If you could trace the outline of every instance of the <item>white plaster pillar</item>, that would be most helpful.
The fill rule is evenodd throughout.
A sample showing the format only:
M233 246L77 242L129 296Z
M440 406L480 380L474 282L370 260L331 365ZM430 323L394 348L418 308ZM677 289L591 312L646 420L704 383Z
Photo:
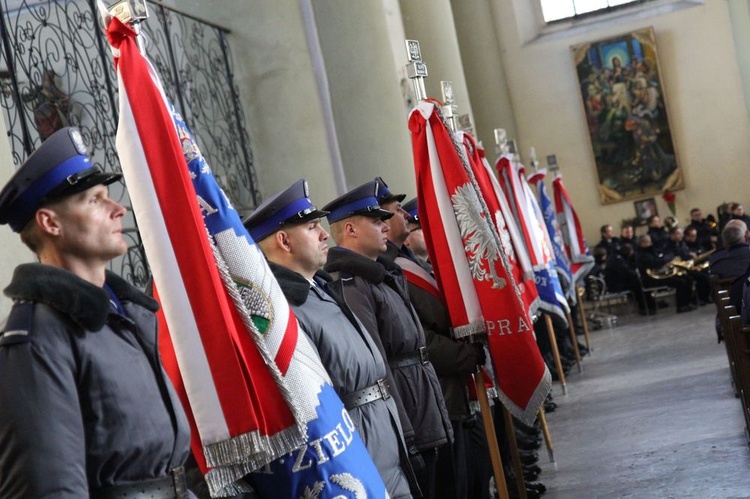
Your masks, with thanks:
M349 189L381 175L392 189L412 195L416 193L410 135L407 122L407 114L401 89L402 82L391 40L393 12L388 12L384 2L369 0L314 0L313 4L319 37L327 73L339 147ZM404 48L402 65L406 63L406 53Z
M512 104L502 60L502 53L493 18L492 8L488 0L479 0L470 2L452 0L452 6L459 47L470 98L473 104L476 135L483 143L491 162L495 157L494 128L504 128L509 138L518 139Z
M458 114L469 114L475 124L463 64L450 0L401 0L400 3L405 31L407 38L419 41L423 60L427 64L428 76L425 83L428 97L443 100L439 81L446 80L451 81L456 104L458 108Z

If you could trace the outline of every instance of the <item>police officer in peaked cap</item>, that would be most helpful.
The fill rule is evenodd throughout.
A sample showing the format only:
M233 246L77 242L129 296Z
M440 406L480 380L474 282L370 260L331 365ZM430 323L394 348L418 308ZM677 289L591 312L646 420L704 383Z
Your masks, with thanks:
M413 477L409 460L400 458L407 455L396 404L390 389L387 364L370 335L344 300L342 282L332 282L330 275L322 270L328 253L328 234L321 225L320 218L331 213L316 208L310 199L306 179L301 179L285 190L271 197L257 208L253 214L244 221L244 225L266 255L271 269L303 329L314 345L331 378L333 385L349 412L392 498L411 498L410 486L407 477ZM342 215L350 210L373 214L379 211L367 211L368 206L377 207L374 198L363 204L352 198L348 207L340 205ZM251 474L248 479L257 489L262 483Z
M182 468L189 454L190 431L183 410L158 360L155 312L159 304L107 269L108 262L128 251L122 235L122 218L126 209L109 197L107 185L118 180L121 174L105 172L90 162L79 130L65 127L48 138L27 160L0 191L0 224L8 224L35 254L39 262L19 265L4 293L15 302L5 324L0 330L0 461L0 497L55 497L59 498L102 497L189 497Z

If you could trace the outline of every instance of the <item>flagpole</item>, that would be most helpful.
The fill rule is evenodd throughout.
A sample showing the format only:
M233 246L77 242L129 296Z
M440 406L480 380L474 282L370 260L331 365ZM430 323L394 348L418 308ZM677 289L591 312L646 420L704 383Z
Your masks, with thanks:
M590 342L588 325L583 303L583 296L576 284L575 280L570 284L575 287L578 298L578 304L577 304L582 323L586 345L590 355L594 352ZM552 171L556 178L561 175L559 172L560 168L555 155L548 155L547 158L548 168L551 173ZM573 338L576 338L574 328L572 328ZM572 325L572 317L570 317L569 321ZM577 339L574 342L577 348Z
M574 324L571 313L568 311L566 312L568 323L569 331L578 368L579 373L583 373L582 360L578 344L577 337L575 331Z
M582 361L572 318L570 311L566 312L569 326L569 332L579 373L583 373ZM529 162L531 167L535 173L538 172L539 161L537 159L536 152L534 147L529 147ZM574 286L574 282L570 284Z
M552 351L555 363L558 373L558 377L562 387L563 395L567 395L567 386L564 373L562 367L561 359L550 314L545 311L543 314L547 328Z
M553 446L549 429L547 422L544 407L542 404L539 411L538 416L549 458L551 463L556 463Z
M496 433L484 382L484 376L479 366L474 376L476 385L477 397L479 403L486 434L496 485L500 499L509 499L509 495ZM440 81L443 101L442 110L452 133L455 134L457 125L456 118L456 107L452 89L451 81ZM523 484L523 492L522 499L526 499L525 485L522 475L516 480ZM516 461L520 464L520 455L514 457L514 466ZM514 431L511 424L511 434ZM517 455L517 446L514 451Z
M585 292L583 288L577 288L579 314L581 318L583 330L584 330L584 337L586 342L587 348L591 354L593 350L590 343L588 326L587 321L586 314L584 309L583 298Z
M519 450L514 426L512 417L507 409L501 404L500 405L510 446L512 457L513 467L516 477L516 483L518 494L520 499L526 499L527 497L525 482L523 475L523 468L521 463Z

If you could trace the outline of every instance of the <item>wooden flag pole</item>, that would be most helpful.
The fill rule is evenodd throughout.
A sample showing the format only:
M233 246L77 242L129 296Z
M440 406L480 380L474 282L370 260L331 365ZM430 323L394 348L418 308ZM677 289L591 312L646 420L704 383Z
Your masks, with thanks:
M527 499L526 487L523 472L517 441L515 430L513 423L512 417L507 409L501 404L500 406L504 420L510 446L513 467L516 477L516 485L519 499Z
M585 290L581 287L577 287L578 303L579 314L581 318L583 330L587 348L591 354L593 351L590 341L589 336L589 331L583 302L583 298Z
M510 499L505 478L493 420L486 391L484 377L479 367L473 377L483 420L496 486L500 499ZM407 71L408 77L412 80L417 100L426 100L427 96L423 79L428 75L426 66L422 60L419 42L415 40L405 40L408 57ZM441 82L444 100L448 101L443 108L443 112L447 113L448 123L454 133L456 124L455 115L455 107L450 82Z
M578 369L579 373L584 371L581 362L581 357L576 334L574 324L570 311L566 312L569 328L569 332L571 339Z
M500 499L509 499L509 495L503 470L502 461L497 440L494 424L485 387L484 377L480 368L474 375L474 379L478 402L479 402L488 444L490 456L498 492Z
M554 451L550 433L545 414L544 406L543 404L540 408L538 415L549 458L551 462L555 463L556 461L554 457Z
M552 351L555 363L558 373L559 380L561 384L564 395L567 395L567 387L564 373L558 347L552 322L550 315L548 313L544 313L545 322L547 327L549 337Z

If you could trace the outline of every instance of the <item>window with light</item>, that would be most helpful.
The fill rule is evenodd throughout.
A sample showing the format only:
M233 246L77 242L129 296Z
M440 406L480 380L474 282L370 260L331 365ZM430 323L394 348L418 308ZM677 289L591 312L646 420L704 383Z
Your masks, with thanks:
M551 23L557 21L582 17L601 13L605 13L631 5L643 3L649 0L541 0L541 6L545 23Z

